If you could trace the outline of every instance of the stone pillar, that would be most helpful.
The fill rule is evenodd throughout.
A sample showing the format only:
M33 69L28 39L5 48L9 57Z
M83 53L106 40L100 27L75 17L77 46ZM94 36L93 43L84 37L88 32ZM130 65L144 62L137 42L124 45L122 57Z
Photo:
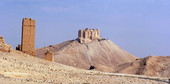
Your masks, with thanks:
M88 37L88 31L84 31L84 38L87 39Z
M91 36L93 41L94 37L94 31L92 31L92 35Z
M94 33L95 37L94 35L95 39L97 39L97 30L95 29Z
M100 29L98 29L98 39L102 39L100 33Z
M92 30L91 31L90 29L89 34L90 32L89 39L92 39Z
M30 18L24 18L22 24L22 38L21 51L25 53L29 54L33 56L35 56L35 20L33 20Z
M79 30L78 35L79 38L83 38L83 30Z

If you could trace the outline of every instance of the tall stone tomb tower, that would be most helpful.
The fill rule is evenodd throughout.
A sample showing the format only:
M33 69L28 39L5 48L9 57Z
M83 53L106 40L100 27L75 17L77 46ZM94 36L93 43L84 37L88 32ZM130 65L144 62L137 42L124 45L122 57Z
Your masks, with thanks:
M18 47L16 49L28 54L33 55L31 56L36 56L35 53L35 20L34 20L30 18L24 18L22 22L22 40L21 45L18 45Z

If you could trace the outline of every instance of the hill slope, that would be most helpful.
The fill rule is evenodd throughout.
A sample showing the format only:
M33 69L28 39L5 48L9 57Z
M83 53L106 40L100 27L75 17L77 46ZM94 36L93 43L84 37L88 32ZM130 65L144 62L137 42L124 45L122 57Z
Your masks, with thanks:
M166 77L170 77L170 56L150 56L148 57L139 59L133 62L129 63L127 63L120 65L116 68L118 70L115 72L120 73L124 73L135 74L142 75L155 76Z
M106 73L94 71L90 71L76 68L60 64L53 62L47 61L39 58L33 57L23 53L17 51L7 52L4 53L0 51L0 83L3 84L47 84L66 83L83 83L81 84L90 83L95 83L100 84L98 83L109 84L134 84L168 84L169 82L168 78L157 78L142 76L131 75L121 74L116 74Z
M48 47L42 48L36 50L37 56L42 58L44 50L48 49L54 52L54 58L55 62L61 63L67 65L76 67L85 69L89 69L91 67L89 66L94 66L96 70L109 72L113 72L115 71L114 68L115 67L121 64L134 61L137 57L134 56L125 51L119 47L109 40L94 41L88 44L82 44L80 43L76 40L70 40L72 41L67 41L62 43L58 45L52 45Z

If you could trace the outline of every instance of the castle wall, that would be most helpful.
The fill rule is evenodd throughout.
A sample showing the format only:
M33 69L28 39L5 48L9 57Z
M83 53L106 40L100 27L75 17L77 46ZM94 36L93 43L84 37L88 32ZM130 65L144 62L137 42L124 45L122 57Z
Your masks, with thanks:
M100 32L100 30L98 29L93 29L86 28L86 29L80 30L79 29L78 36L80 43L88 43L93 40L96 40L101 39Z
M83 31L81 30L79 30L78 37L83 38Z

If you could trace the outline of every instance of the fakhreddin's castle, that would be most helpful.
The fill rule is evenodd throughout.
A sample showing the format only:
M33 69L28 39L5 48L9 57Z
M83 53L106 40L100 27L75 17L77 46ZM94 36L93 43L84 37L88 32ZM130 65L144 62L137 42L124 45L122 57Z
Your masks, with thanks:
M85 28L87 29L79 30L78 33L78 38L80 43L85 43L86 44L92 41L97 40L101 40L102 39L100 34L100 30L99 29L95 29Z

